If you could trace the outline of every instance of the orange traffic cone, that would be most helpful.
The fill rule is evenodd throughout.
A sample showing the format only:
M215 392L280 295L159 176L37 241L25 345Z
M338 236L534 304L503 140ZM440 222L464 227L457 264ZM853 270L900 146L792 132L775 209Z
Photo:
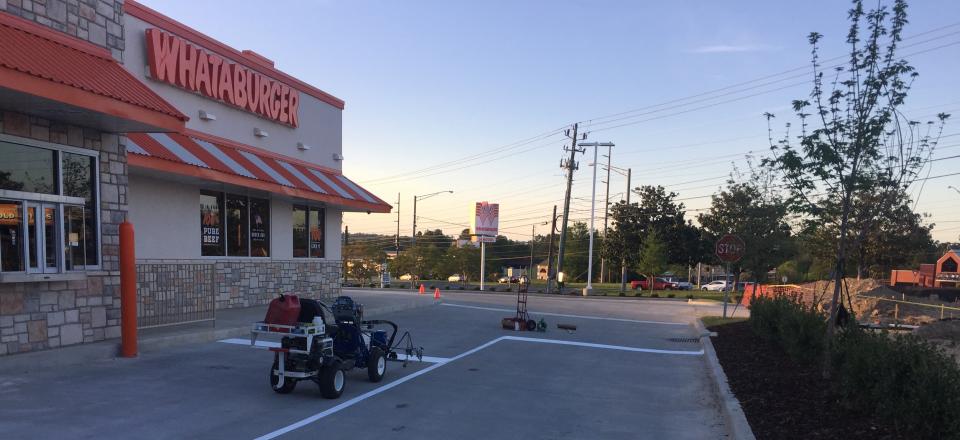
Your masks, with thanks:
M423 284L422 283L419 287L419 294L424 294L425 292L425 288Z
M434 294L434 298L435 300L439 300L441 296L440 294L440 290L439 288L435 288Z

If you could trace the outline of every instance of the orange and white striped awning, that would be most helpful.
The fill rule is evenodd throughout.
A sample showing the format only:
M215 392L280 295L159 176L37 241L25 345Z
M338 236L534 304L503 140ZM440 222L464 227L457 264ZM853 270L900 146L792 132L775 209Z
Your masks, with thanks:
M346 211L390 212L391 206L336 171L262 150L211 137L173 133L129 133L127 137L128 163L134 167L140 167L257 189L322 202L341 207Z

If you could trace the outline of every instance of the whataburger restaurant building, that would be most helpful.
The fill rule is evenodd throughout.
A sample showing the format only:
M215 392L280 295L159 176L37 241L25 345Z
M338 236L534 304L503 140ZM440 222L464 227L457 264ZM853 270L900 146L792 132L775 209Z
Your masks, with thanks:
M340 228L342 212L389 212L392 207L341 174L341 100L276 69L272 61L254 52L235 50L138 3L127 0L120 18L126 39L120 60L94 44L0 11L0 40L20 43L0 45L0 109L3 113L0 153L0 356L119 337L118 225L126 219L135 225L138 286L138 314L141 327L211 319L218 310L264 304L278 293L337 294L341 285Z

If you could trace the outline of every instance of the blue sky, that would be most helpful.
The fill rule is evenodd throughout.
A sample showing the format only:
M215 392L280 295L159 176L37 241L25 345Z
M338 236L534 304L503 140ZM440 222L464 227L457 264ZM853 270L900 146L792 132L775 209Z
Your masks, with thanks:
M401 233L410 234L412 195L450 189L456 193L418 202L418 227L457 232L469 222L468 209L474 201L501 202L501 230L519 239L529 236L531 224L547 221L553 204L563 199L563 175L558 167L563 143L558 135L495 150L581 120L593 141L614 141L613 166L633 168L634 184L660 184L679 193L691 211L704 208L735 165L744 167L743 152L766 152L766 125L762 112L776 113L778 130L788 119L790 101L809 94L809 80L782 75L693 99L688 97L809 65L808 32L824 33L823 57L843 56L848 2L574 1L290 1L280 2L232 1L229 9L214 1L145 0L145 4L234 47L253 50L275 60L277 67L345 100L344 123L344 173L392 204L401 192ZM904 41L914 46L901 51L921 73L904 111L913 119L927 120L940 110L955 114L944 133L960 133L960 90L956 79L960 56L960 27L960 1L912 1L906 36L939 29ZM960 235L960 195L946 188L960 185L960 175L928 181L919 195L918 210L932 214L935 239L956 241ZM572 219L589 218L591 158L583 158L575 179ZM354 232L395 232L395 214L346 214L344 222ZM930 176L960 171L960 159L935 161ZM938 157L960 153L959 135L943 139ZM611 180L611 201L621 199L626 180L615 174ZM603 116L645 108L619 117L598 120ZM603 198L603 184L598 182L598 197Z

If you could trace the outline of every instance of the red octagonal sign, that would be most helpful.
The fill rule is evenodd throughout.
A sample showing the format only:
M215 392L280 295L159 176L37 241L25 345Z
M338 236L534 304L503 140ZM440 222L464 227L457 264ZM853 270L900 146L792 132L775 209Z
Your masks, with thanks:
M723 261L732 263L740 260L742 257L745 250L745 242L740 238L731 234L727 234L717 241L715 251L718 258Z

